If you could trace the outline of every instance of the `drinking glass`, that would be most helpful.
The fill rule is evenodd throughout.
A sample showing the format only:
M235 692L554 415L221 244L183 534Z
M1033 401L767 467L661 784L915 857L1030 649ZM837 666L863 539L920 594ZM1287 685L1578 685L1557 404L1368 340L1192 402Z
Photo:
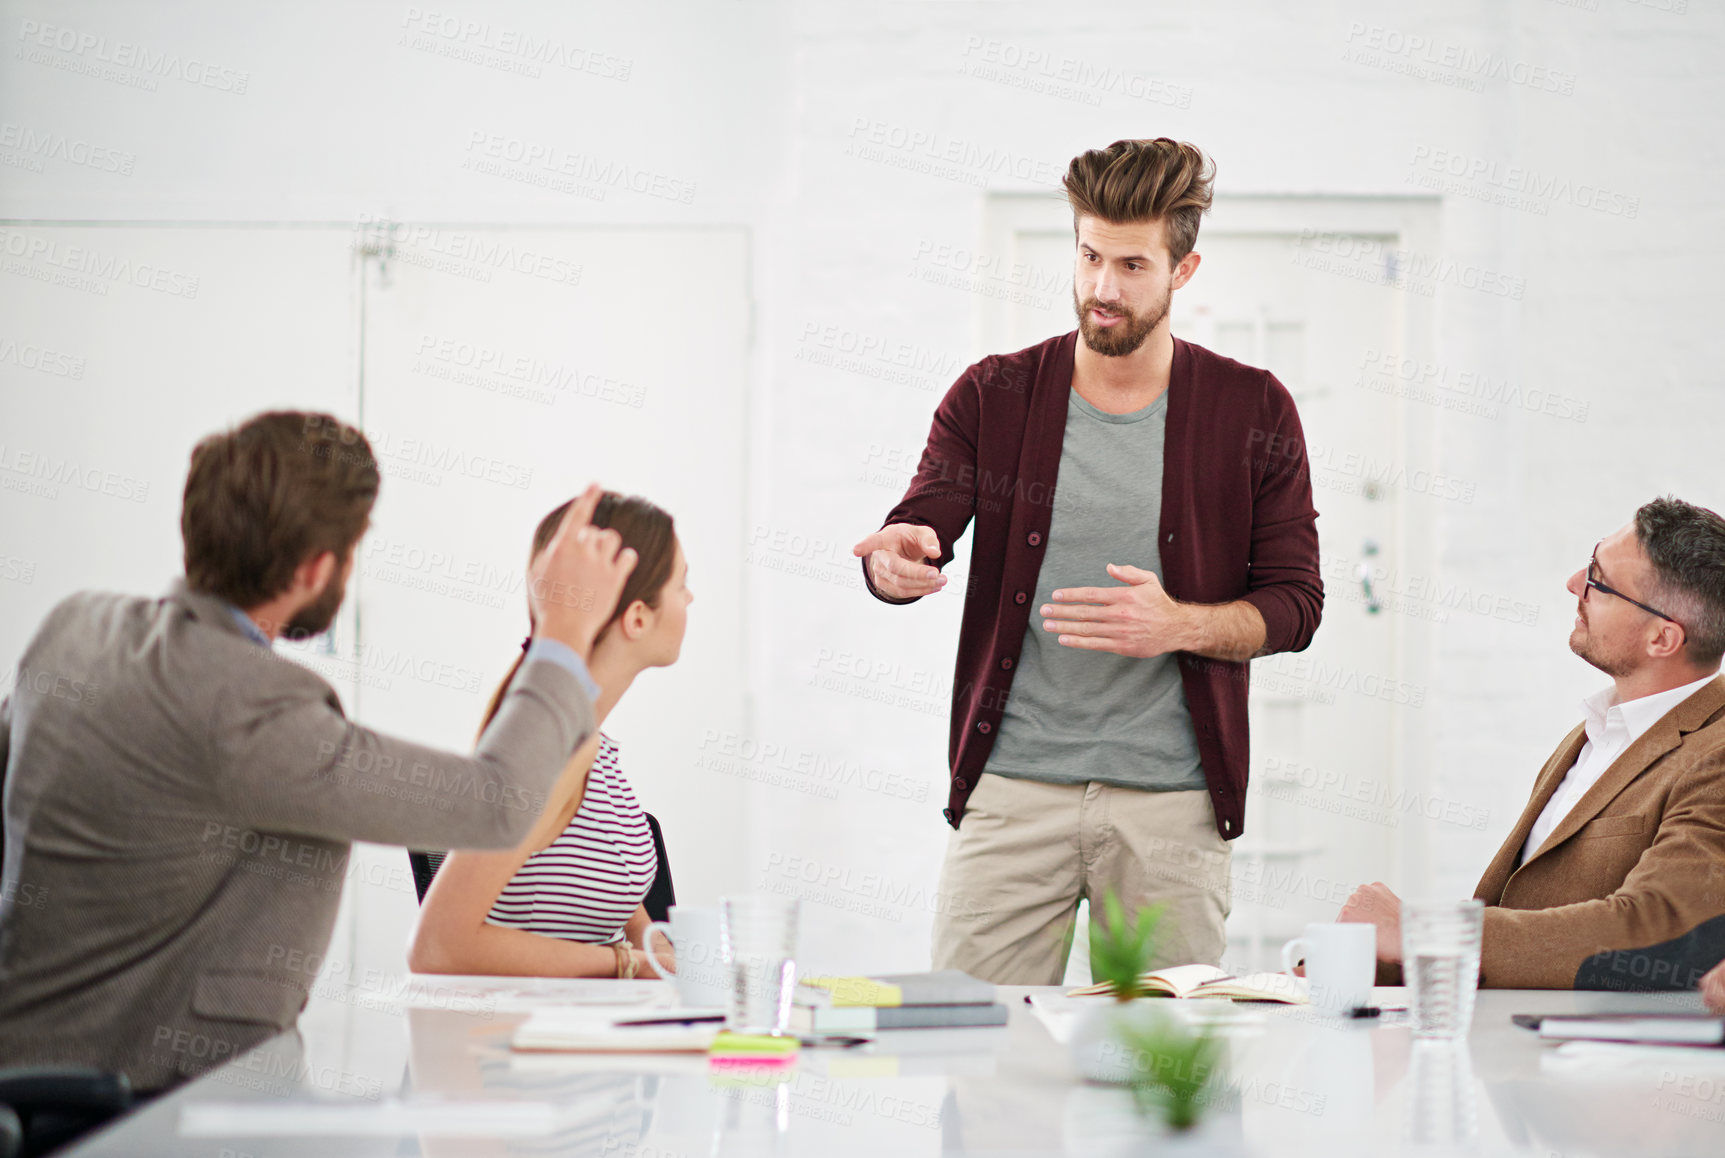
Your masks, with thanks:
M1463 901L1410 900L1402 906L1403 968L1408 989L1413 1033L1416 1038L1457 1039L1465 1036L1470 1028L1478 982L1484 903L1476 899Z
M760 894L720 899L720 953L730 984L726 1026L731 1032L781 1035L787 1032L795 988L795 948L799 907L797 899Z

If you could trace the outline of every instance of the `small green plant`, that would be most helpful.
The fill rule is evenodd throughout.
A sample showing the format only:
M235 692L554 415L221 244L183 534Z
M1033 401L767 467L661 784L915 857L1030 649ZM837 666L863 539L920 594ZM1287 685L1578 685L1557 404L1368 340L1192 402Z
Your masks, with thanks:
M1135 1055L1131 1083L1134 1101L1143 1114L1160 1112L1166 1124L1176 1132L1194 1128L1210 1100L1207 1093L1218 1076L1219 1043L1208 1030L1197 1034L1165 1017L1148 1026L1122 1026L1119 1031L1120 1042Z
M1108 984L1117 1002L1127 1002L1144 995L1140 980L1151 959L1155 931L1163 911L1162 905L1138 909L1132 918L1128 919L1123 905L1111 887L1105 892L1100 920L1093 907L1090 923L1090 964L1093 981Z

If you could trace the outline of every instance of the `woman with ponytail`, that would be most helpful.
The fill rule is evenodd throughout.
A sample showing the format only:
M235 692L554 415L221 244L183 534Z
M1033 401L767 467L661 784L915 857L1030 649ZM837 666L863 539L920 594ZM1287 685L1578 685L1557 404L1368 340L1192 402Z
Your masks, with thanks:
M641 946L649 921L641 902L653 883L657 862L646 818L619 766L616 745L600 730L574 753L533 831L519 847L507 852L455 851L446 858L426 895L409 948L409 968L422 973L596 977L655 976ZM641 670L669 665L678 659L692 595L686 584L687 564L669 515L644 499L605 492L594 513L592 525L616 530L639 557L607 624L596 637L588 667L601 692L594 709L599 726ZM533 539L533 559L549 545L568 503L546 515ZM519 656L493 696L479 730L484 729L521 662Z

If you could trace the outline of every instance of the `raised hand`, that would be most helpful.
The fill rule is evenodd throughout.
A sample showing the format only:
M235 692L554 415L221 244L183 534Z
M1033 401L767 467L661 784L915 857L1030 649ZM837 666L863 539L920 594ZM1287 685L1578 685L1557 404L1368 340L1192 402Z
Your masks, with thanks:
M529 596L537 635L561 641L587 659L596 635L606 623L638 558L635 550L623 547L617 531L592 527L591 519L602 492L595 482L572 502L552 540L533 562L529 574Z

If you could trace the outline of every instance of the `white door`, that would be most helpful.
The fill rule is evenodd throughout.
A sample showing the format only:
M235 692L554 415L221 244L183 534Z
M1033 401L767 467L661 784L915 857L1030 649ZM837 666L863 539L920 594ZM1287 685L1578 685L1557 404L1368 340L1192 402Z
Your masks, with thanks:
M1405 637L1423 609L1396 604L1382 590L1386 566L1401 565L1406 513L1436 514L1429 477L1406 458L1399 396L1364 388L1363 366L1408 350L1410 332L1423 333L1428 299L1396 267L1407 236L1421 230L1424 205L1403 199L1367 202L1221 198L1200 233L1201 267L1173 300L1174 334L1276 374L1297 400L1312 468L1326 599L1324 622L1308 650L1254 661L1251 698L1252 760L1246 834L1236 843L1229 957L1238 968L1275 967L1273 949L1309 920L1330 920L1355 883L1401 876L1406 781L1399 757L1403 715L1424 703L1425 688L1407 675ZM1059 202L1001 199L991 211L990 242L1049 291L983 314L981 330L996 349L1014 349L1074 327L1069 294L1074 240L1069 211ZM1287 449L1265 445L1255 452L1276 455Z

